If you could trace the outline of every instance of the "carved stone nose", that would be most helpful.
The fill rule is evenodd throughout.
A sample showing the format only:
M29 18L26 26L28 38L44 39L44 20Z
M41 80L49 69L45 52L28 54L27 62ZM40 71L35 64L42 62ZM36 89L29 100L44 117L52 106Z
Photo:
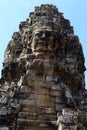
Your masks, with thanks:
M45 31L42 35L42 38L45 38L46 36Z

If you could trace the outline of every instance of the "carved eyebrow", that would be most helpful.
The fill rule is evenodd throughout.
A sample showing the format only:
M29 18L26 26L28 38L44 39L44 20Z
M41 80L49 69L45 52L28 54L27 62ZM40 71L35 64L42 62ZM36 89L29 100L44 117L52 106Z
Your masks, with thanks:
M50 36L51 34L51 32L49 31L45 31L46 36Z
M39 34L43 32L44 31L40 31L38 32L34 32L34 34Z
M42 36L44 34L48 37L50 37L52 33L52 31L46 30L40 30L36 32L33 33L37 36Z
M42 35L44 31L38 31L40 32L36 32L35 35L37 36L41 36Z

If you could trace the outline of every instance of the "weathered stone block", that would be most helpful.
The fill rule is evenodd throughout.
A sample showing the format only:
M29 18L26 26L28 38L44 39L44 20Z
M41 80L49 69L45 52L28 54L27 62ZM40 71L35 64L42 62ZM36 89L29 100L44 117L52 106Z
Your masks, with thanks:
M7 127L0 127L0 130L11 130Z
M18 117L18 118L22 118L32 120L36 120L37 118L37 113L24 112L19 112Z
M25 110L26 111L27 110L32 113L35 113L37 110L37 105L35 100L23 100L21 105L23 106L23 112Z
M52 91L51 89L51 94L52 96L61 97L63 96L61 91L57 91L59 90L55 91L54 90Z
M39 120L48 120L49 122L50 119L55 121L56 119L56 115L54 114L45 114L41 115L41 113L38 117Z
M62 97L56 97L56 104L64 103L65 101L66 100Z
M40 84L40 88L42 88L45 89L43 88L47 89L51 89L51 83L47 81L45 81Z
M60 123L58 127L58 130L74 130L72 129L77 130L77 126L76 125L72 126L67 126L63 124Z
M38 108L40 109L38 110L40 114L56 114L55 109L52 107L44 108L46 107L42 106Z
M54 76L46 76L46 81L53 82L57 82L58 80L58 78Z
M53 107L55 103L55 98L48 95L44 95L43 93L43 95L39 94L38 96L39 104L40 106L49 107Z
M43 69L45 74L48 75L53 75L54 73L55 66L48 63L43 63Z
M63 90L61 86L59 85L61 84L55 84L57 85L54 84L52 85L51 86L51 90L57 91L57 90L62 92Z
M64 104L56 104L55 106L57 107L55 108L57 112L59 111L63 111L61 110L66 107L65 106Z
M23 85L22 87L21 85L21 92L25 92L25 93L30 91L31 89L31 87L27 85Z

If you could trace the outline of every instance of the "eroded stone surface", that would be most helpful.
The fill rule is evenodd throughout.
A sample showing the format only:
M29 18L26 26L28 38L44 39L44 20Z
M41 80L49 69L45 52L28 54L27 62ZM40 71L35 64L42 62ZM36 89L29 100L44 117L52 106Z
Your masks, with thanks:
M65 19L55 6L46 4L48 5L42 5L39 7L35 7L35 11L30 13L29 18L25 21L20 23L18 32L13 33L12 39L9 42L4 55L4 60L3 65L2 76L0 82L0 126L1 130L31 130L57 130L55 129L62 130L71 130L79 128L78 121L85 128L85 124L78 120L78 112L85 111L86 115L87 108L86 101L87 96L87 92L85 89L85 84L84 73L85 69L84 62L84 57L82 49L78 36L74 35L73 27L70 24L69 20Z

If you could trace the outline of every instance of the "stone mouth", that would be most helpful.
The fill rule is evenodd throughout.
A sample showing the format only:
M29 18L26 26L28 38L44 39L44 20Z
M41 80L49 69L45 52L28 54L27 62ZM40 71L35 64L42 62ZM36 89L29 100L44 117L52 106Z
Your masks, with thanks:
M38 52L47 52L49 50L45 47L40 45L33 51Z
M39 45L44 46L42 45L47 43L46 42L42 40L41 40L37 42L37 47Z

